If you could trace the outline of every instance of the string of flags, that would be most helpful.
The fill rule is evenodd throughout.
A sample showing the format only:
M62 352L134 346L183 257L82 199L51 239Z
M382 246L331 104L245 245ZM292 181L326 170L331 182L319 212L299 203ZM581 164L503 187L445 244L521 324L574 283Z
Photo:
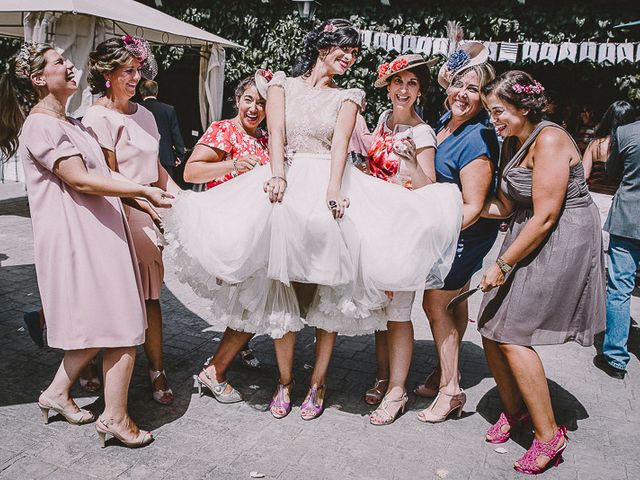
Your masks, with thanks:
M583 42L566 42L558 43L536 42L505 42L483 41L489 52L489 59L498 62L541 62L546 61L553 63L564 61L577 62L583 62L588 61L596 63L613 65L625 62L640 63L640 43L634 42L615 43L611 42L604 43L587 41ZM391 52L404 53L410 52L425 55L447 55L449 48L449 39L379 32L368 30L362 30L361 35L364 48L381 49Z

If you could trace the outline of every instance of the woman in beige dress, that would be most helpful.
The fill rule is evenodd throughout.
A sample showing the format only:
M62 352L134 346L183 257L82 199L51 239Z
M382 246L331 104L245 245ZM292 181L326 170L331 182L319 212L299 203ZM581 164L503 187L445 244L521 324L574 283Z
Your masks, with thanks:
M137 183L144 185L153 185L175 193L180 190L161 165L159 159L159 133L152 113L142 106L129 100L135 95L137 85L142 75L151 79L157 72L157 67L146 41L138 37L123 36L102 42L90 56L89 67L89 81L93 93L103 95L87 111L82 121L97 137L110 168ZM163 280L162 241L160 233L154 224L160 222L157 214L152 211L146 213L125 206L125 212L132 234L141 275L146 306L148 327L144 347L148 362L149 376L153 391L153 399L160 404L170 404L173 400L173 392L168 386L163 362L162 317L159 299Z
M113 179L105 163L98 143L80 122L65 115L66 100L77 90L72 64L48 45L25 42L10 63L9 70L0 81L0 150L6 157L15 153L20 132L19 151L24 167L34 234L35 262L42 305L47 313L47 340L51 347L65 350L64 358L51 384L41 393L38 402L46 424L51 409L73 424L84 424L95 420L93 413L78 407L70 395L70 389L84 367L104 348L103 366L105 375L104 395L105 409L95 426L103 444L107 432L129 446L143 446L154 440L150 432L140 431L127 413L127 393L136 354L136 346L144 342L146 326L140 280L130 234L118 197L144 197L158 207L168 206L165 192L158 188L138 185L125 179Z

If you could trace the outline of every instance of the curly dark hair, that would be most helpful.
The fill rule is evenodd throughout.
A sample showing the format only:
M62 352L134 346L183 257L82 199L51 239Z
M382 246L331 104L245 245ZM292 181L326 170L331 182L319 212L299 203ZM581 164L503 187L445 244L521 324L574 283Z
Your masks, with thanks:
M340 47L361 48L361 39L359 33L350 21L343 19L331 19L322 23L315 29L307 34L304 40L304 45L302 54L298 57L297 61L293 68L292 72L293 76L306 76L310 74L317 60L321 50L329 50L335 47ZM325 27L333 24L333 31L325 31Z
M105 74L112 72L136 57L125 48L125 44L121 37L114 37L103 42L98 45L95 50L90 53L89 60L89 66L88 83L93 94L105 94L107 90L105 76Z
M489 83L481 90L484 97L492 94L519 109L524 109L528 110L527 116L531 122L536 123L540 122L547 111L549 103L549 99L543 88L535 88L541 86L531 75L526 72L518 70L514 70L505 72ZM516 92L520 89L516 85L526 88L530 87L529 91Z

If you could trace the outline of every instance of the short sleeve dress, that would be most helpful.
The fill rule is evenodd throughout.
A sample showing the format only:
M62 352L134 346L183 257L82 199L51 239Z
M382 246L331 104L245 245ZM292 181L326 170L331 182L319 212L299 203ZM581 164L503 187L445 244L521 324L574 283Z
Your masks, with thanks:
M248 134L235 123L231 120L214 121L196 144L202 145L219 150L225 153L221 161L238 159L248 155L259 157L259 164L262 165L269 163L268 147L268 138L266 130L259 128L255 137ZM221 177L214 179L206 184L208 188L219 185L246 172L234 172L232 171Z
M391 182L398 171L398 158L393 154L393 132L387 125L388 119L392 112L391 108L381 114L376 128L374 132L370 148L368 153L370 173L380 179ZM411 321L411 313L415 292L394 292L393 298L385 309L387 319L394 321ZM433 130L427 123L422 123L411 128L411 136L418 150L426 148L436 148L437 139ZM407 188L412 188L410 181L403 184Z
M99 105L94 105L88 109L82 123L97 137L101 147L115 153L118 170L122 175L139 184L150 185L158 180L159 156L159 141L160 137L153 114L141 105L137 104L137 109L133 114L127 115ZM163 280L164 270L162 258L162 238L148 214L125 205L125 212L132 234L143 285L144 297L147 301L159 299Z
M439 144L435 158L436 179L437 183L454 183L462 190L460 175L461 171L474 160L482 156L489 158L494 163L496 175L493 184L491 193L494 193L497 182L497 177L499 158L499 148L496 133L490 124L487 112L483 109L478 115L459 127ZM483 259L491 249L497 237L500 220L480 218L472 225L461 232L458 241L455 258L450 271L444 282L443 290L457 290L463 287L481 267ZM451 113L447 112L439 121L435 129L438 133L445 127L451 117Z
M47 318L47 342L52 347L67 350L132 346L145 343L146 318L141 283L129 228L124 218L121 202L118 198L85 194L71 188L53 173L54 166L62 158L80 155L91 175L110 178L110 173L97 141L79 121L69 118L65 121L45 114L33 113L25 120L20 137L19 153L23 162L34 235L36 273L43 307Z

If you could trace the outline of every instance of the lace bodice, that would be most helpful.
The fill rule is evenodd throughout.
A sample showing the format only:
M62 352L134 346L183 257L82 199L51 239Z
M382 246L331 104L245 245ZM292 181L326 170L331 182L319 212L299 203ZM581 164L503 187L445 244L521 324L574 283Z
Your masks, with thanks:
M340 107L344 101L354 102L363 112L365 96L364 92L359 89L319 88L308 86L300 77L286 77L283 72L276 72L268 87L277 86L283 87L285 91L285 117L286 139L287 146L297 153L330 153L332 139Z

